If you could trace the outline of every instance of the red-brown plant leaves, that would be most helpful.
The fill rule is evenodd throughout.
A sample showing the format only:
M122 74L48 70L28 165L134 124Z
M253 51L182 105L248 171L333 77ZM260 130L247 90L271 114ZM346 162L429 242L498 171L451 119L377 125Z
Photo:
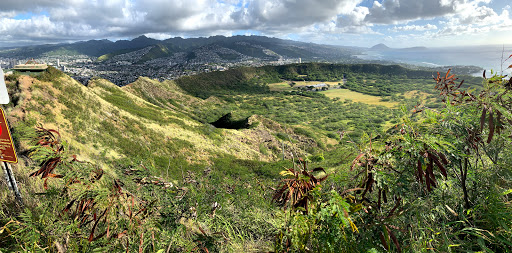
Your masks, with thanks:
M65 182L61 182L61 195L57 198L65 200L65 205L61 210L56 221L72 223L76 224L80 230L79 234L91 242L107 236L107 240L132 240L125 237L142 236L137 231L152 212L154 202L147 202L135 197L124 189L121 181L117 179L112 180L110 193L98 194L97 188L105 187L105 182L98 184L105 174L103 170L91 163L78 160L77 156L67 154L58 131L40 126L36 129L35 147L30 154L41 161L39 169L31 173L31 177L40 176L44 181L44 189L48 188L47 182L49 178L65 178ZM121 226L116 223L121 219L128 221ZM60 173L56 174L57 169Z
M464 90L460 90L460 88L464 82L464 79L457 85L454 83L459 79L455 77L455 74L448 76L451 70L449 69L443 78L438 71L436 76L432 76L436 83L435 89L440 90L440 94L443 98L443 102L446 102L447 99L450 99L450 103L453 104L461 103L467 100L475 100L474 96L470 93ZM484 75L485 78L485 72Z
M282 179L277 189L274 193L272 200L281 205L286 209L288 204L292 206L295 209L301 207L308 211L308 204L310 199L309 192L319 185L323 181L327 179L328 175L326 174L319 177L314 175L315 172L322 172L326 173L325 169L321 168L316 168L312 170L307 170L307 162L300 158L300 163L299 168L290 168L280 173L285 176L291 176L288 178Z
M430 149L423 152L423 158L418 158L417 163L417 179L418 183L423 184L423 175L425 178L425 184L428 192L437 186L437 182L434 171L434 165L436 166L444 177L447 178L448 174L445 166L449 163L446 158L442 153L432 149ZM425 165L427 170L423 171L422 167L422 161L425 157L427 161Z
M489 111L489 118L488 122L489 126L489 132L488 136L487 143L489 143L491 142L494 135L495 128L493 116L493 112L491 108Z

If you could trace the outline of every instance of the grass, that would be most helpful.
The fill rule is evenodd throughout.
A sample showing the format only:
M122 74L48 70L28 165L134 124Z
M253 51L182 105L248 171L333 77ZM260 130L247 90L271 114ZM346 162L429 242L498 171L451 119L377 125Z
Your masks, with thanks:
M420 98L421 100L425 100L430 94L424 92L418 91L409 91L404 93L404 97L408 99L415 98Z
M335 87L344 81L333 82L307 81L297 81L292 88L287 82L273 83L268 85L271 91L276 91L281 92L297 90L298 87L303 87L311 85L315 85L321 83L327 84L331 86L330 90L320 92L330 98L338 98L342 100L346 100L348 99L354 102L361 102L370 105L377 105L384 106L390 108L395 108L398 106L398 102L394 102L382 101L382 97L376 96L368 95L346 89L332 89L332 87ZM406 93L412 97L415 91ZM422 93L422 97L425 97L429 94L425 93Z
M183 200L184 210L199 203L198 209L207 215L211 212L211 201L218 201L223 208L217 212L218 216L230 217L229 223L216 224L212 218L198 218L214 232L233 225L236 229L229 232L227 236L232 240L226 247L234 251L269 251L267 242L271 241L274 228L267 220L273 211L261 213L262 218L255 223L254 214L250 210L274 210L268 201L269 187L284 168L291 166L289 160L281 161L283 145L287 155L293 153L303 157L317 153L318 148L325 148L322 142L325 132L317 127L331 127L329 131L339 129L338 120L347 120L339 124L348 124L351 110L356 118L360 116L366 105L352 103L344 106L323 96L317 97L279 93L232 97L232 102L213 99L205 100L188 96L168 85L146 80L139 80L139 85L121 88L101 79L94 80L86 87L66 77L61 77L59 82L37 81L32 84L33 78L27 77L27 84L22 93L27 97L18 107L31 105L34 109L28 110L33 117L37 112L37 122L60 131L64 140L70 144L70 151L78 154L79 159L85 161L95 161L110 174L122 175L123 169L139 168L142 162L155 175L159 175L176 184L181 184L184 173L191 171L200 177L207 166L211 167L215 174L212 178L204 176L204 185L186 185L190 190L190 200ZM240 116L263 115L254 117L254 128L241 130L218 129L197 119L216 118L229 110ZM281 83L281 88L292 89L287 83ZM268 196L258 196L254 191L262 192ZM298 120L293 124L286 124L287 120ZM42 110L49 105L53 111ZM308 126L301 126L300 122L308 122ZM171 101L181 106L170 106ZM308 93L308 95L321 95L318 93Z
M359 102L371 105L377 105L384 106L390 108L394 108L398 106L398 103L392 102L382 101L382 98L378 96L367 95L362 93L356 92L346 89L333 89L329 90L320 92L330 98L338 98L342 100L350 100L354 102Z
M38 122L53 124L70 144L70 151L79 153L79 159L110 167L97 193L111 192L105 179L120 179L124 189L133 193L136 199L155 203L155 218L146 227L134 228L140 234L126 235L126 242L144 242L143 251L152 252L163 249L173 252L183 251L238 252L272 252L271 243L281 228L294 232L294 227L283 227L291 219L269 200L282 170L295 166L292 161L299 157L310 157L309 168L321 167L327 170L329 177L322 185L325 191L335 190L339 192L354 185L353 172L349 172L353 159L359 152L358 146L346 141L358 142L358 136L372 135L392 124L398 95L401 102L415 105L415 100L432 101L431 95L422 92L392 93L395 98L366 95L345 89L335 89L323 92L288 93L284 91L295 90L285 82L271 84L272 93L230 96L223 101L213 98L207 101L193 98L172 89L171 85L154 88L153 83L120 89L112 84L101 85L98 81L88 88L61 76L62 82L37 82L24 90L25 101L20 102L15 113L23 115L19 107L24 106L27 115L14 129L14 140L22 138L20 124L34 126ZM63 202L58 206L50 198L64 191L55 191L42 195L42 180L27 176L38 164L21 163L14 169L32 215L34 222L20 222L37 225L45 236L33 241L52 251L56 251L53 244L66 237L88 245L83 236L74 236L87 231L75 226L72 219L69 224L62 215ZM442 233L467 236L463 240L475 238L451 228L452 219L443 219L444 213L435 211L436 201L453 188L447 184L441 193L428 199L426 205L417 207L421 199L409 205L419 210L434 210L431 220L415 214L411 227L408 218L389 220L411 231L412 237L395 232L404 245L411 241L409 251L423 251L427 247L447 251L442 245ZM255 123L251 129L231 130L219 129L197 119L199 114L214 118L230 111L241 116L251 116ZM0 184L0 229L9 219L18 219L12 209L12 200L5 185ZM0 251L21 251L22 243L29 244L30 230L7 242L0 240ZM381 248L376 238L381 228L379 223L378 231L361 229L356 245ZM503 212L494 202L484 202L472 211L478 219ZM176 186L166 190L152 184L139 184L142 178L151 175L161 176ZM447 229L431 230L422 228L421 220L441 224ZM374 147L378 148L385 141L375 138ZM503 232L490 226L483 228L498 234ZM346 131L345 139L339 140L338 130ZM379 174L381 181L390 180L386 174ZM340 224L324 223L328 229ZM468 227L467 232L477 231L478 227ZM452 228L459 229L458 217ZM351 252L366 252L366 250L345 250ZM137 247L130 247L129 252L137 251ZM319 220L332 217L323 214ZM286 154L290 154L284 161L280 158ZM121 251L122 246L109 251ZM325 82L333 86L338 82ZM450 202L449 207L458 206ZM77 247L67 251L78 251ZM307 82L314 85L321 82ZM93 251L91 247L82 250ZM491 185L497 180L489 180ZM344 251L340 248L331 251ZM59 182L56 178L51 184Z
M287 91L291 91L295 89L289 85L288 82L281 82L279 83L273 83L268 85L271 92L272 91L281 91L279 92Z
M64 139L69 141L83 160L130 157L136 160L146 160L159 169L166 168L171 156L175 165L177 160L184 161L183 166L185 168L199 164L211 164L213 158L223 154L231 154L238 159L251 159L266 161L273 159L275 150L268 149L261 152L261 129L247 129L243 131L218 129L208 124L197 121L197 115L192 118L185 116L185 111L193 115L198 109L202 110L201 115L209 115L215 118L211 104L216 105L221 102L212 102L194 98L173 89L172 85L165 85L154 80L146 87L139 86L120 88L104 80L98 79L93 81L88 88L69 78L63 78L57 87L55 82L43 82L34 80L34 84L30 85L22 92L32 95L23 103L29 113L37 118L37 122L60 131ZM171 99L180 104L184 104L188 108L175 108L164 106ZM150 93L145 92L154 86L159 87L160 92ZM275 130L263 130L265 135L272 136Z

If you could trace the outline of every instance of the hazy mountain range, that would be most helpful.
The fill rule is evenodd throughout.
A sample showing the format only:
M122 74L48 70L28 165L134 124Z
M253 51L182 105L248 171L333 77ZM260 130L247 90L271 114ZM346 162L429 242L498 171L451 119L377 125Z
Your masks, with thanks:
M170 71L161 67L170 66L172 70L179 69L183 72L187 69L198 70L198 66L206 64L224 64L228 63L232 66L242 63L248 63L259 66L275 61L279 61L283 64L301 61L352 63L374 63L391 64L398 63L406 67L419 66L436 69L444 69L458 65L469 66L477 66L469 68L459 68L461 74L481 73L482 69L501 70L501 55L512 52L512 46L497 46L447 47L443 48L427 47L393 48L381 43L370 48L324 45L272 38L263 36L236 36L230 37L218 36L195 38L185 38L177 37L164 40L158 40L142 36L129 40L110 41L105 39L101 40L92 40L66 44L51 44L4 49L0 49L0 57L20 59L54 57L66 56L71 57L80 55L92 58L96 64L90 68L120 72L126 71L125 63L133 66L144 65L144 68L157 70L163 73ZM142 68L142 73L137 73L128 81L133 81L140 75L144 75L146 71ZM171 78L163 74L155 76L150 76L162 79ZM173 74L178 77L184 74Z
M271 38L262 36L235 36L231 37L219 36L214 36L206 38L190 38L186 39L179 37L162 40L156 40L145 36L141 36L131 40L121 40L114 42L107 40L93 40L73 43L71 44L52 44L14 48L0 50L0 57L35 58L51 55L85 55L99 58L101 60L106 60L117 55L125 54L146 48L151 47L151 56L143 60L149 60L164 57L180 52L185 52L189 53L200 48L220 48L227 49L220 57L226 59L233 59L240 55L269 60L277 60L281 57L292 58L301 58L305 60L323 60L336 61L349 58L352 55L360 53L362 50L358 48L323 45Z

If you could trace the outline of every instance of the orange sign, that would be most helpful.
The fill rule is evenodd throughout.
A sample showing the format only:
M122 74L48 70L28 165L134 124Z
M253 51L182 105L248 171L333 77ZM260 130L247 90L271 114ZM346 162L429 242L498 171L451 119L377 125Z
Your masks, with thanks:
M11 163L18 163L17 158L13 143L7 123L4 112L2 108L0 108L0 161L3 161Z

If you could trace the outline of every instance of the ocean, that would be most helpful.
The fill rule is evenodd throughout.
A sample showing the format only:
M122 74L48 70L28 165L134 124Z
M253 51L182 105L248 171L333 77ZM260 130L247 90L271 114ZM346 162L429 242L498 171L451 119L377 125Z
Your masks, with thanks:
M487 76L490 76L491 70L500 73L503 69L503 74L512 75L512 69L507 69L508 66L512 65L512 57L502 64L502 54L505 61L512 53L512 45L487 45L485 46L446 47L433 48L392 49L383 51L367 51L366 54L356 56L359 58L367 60L384 60L429 67L463 65L471 65L481 67L487 71ZM476 76L482 76L481 72L473 74Z

